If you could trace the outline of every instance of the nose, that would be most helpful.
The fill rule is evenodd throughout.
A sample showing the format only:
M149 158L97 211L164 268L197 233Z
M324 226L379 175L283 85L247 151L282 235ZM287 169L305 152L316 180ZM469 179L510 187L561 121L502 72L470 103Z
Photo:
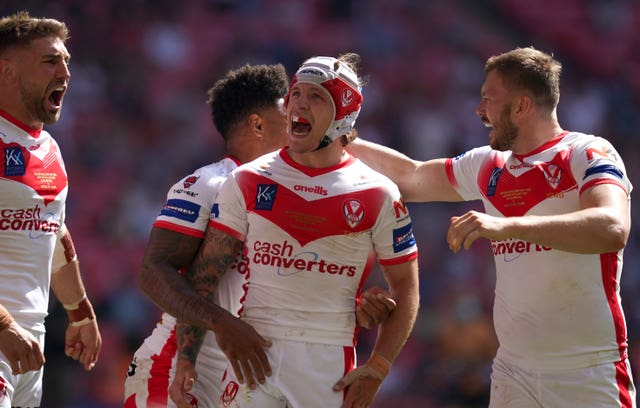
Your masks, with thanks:
M484 116L485 110L483 101L480 101L477 106L475 112L477 116L482 117Z
M59 64L57 64L56 76L59 78L65 79L66 80L70 79L71 74L69 69L68 62L63 60L61 60Z

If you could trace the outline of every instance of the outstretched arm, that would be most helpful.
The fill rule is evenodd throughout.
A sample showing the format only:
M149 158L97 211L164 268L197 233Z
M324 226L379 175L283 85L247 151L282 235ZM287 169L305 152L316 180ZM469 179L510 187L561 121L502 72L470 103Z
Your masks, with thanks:
M580 198L580 210L564 214L544 216L496 217L473 211L468 212L459 217L453 217L447 236L450 248L457 253L461 248L468 249L477 238L486 238L498 241L513 238L548 247L569 252L587 254L598 254L618 251L625 246L630 230L630 220L627 196L625 191L613 184L601 184L584 191Z
M345 147L349 152L375 170L389 177L399 188L406 202L453 201L463 201L462 197L454 190L447 176L445 164L446 159L435 159L423 162L414 160L396 150L371 142L357 138Z

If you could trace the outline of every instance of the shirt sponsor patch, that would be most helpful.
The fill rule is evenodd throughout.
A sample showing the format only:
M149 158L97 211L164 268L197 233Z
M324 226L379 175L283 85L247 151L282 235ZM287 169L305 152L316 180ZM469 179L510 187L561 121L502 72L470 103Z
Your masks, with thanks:
M487 196L495 196L498 180L504 169L502 168L495 167L492 171L488 182L487 191Z
M6 147L4 150L5 159L4 176L21 176L25 174L25 163L23 155L22 150L19 146L14 146L10 147Z
M176 218L189 222L195 222L198 216L201 206L192 202L184 200L178 199L169 199L166 203L161 210L160 215Z
M255 211L256 210L264 210L271 211L274 203L277 191L277 184L257 184Z
M402 227L393 230L393 245L394 253L400 252L415 245L416 243L413 233L412 228L412 224L410 223Z

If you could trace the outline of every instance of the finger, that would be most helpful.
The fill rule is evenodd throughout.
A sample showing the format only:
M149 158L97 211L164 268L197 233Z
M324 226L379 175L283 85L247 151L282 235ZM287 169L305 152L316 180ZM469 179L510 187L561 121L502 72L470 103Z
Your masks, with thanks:
M353 370L345 375L342 379L335 384L333 388L334 391L341 391L345 389L348 386L353 383L353 382L357 377L356 373L354 375L355 370Z
M35 351L34 353L34 357L36 365L38 369L42 367L46 361L43 353L39 346L38 346Z
M377 299L385 306L388 311L393 311L397 305L397 302L392 298L383 293L380 293L376 295L376 299Z
M237 379L240 384L244 384L245 380L241 369L238 361L234 359L235 360L231 361L231 365Z
M191 377L187 378L186 378L184 382L183 387L186 392L190 391L193 387L195 383L195 378Z
M259 357L256 356L250 360L251 366L252 366L254 375L257 380L260 384L264 384L265 380L265 374L267 371ZM268 361L267 364L268 366Z
M363 310L362 308L358 307L356 310L356 320L358 324L359 325L367 329L370 329L374 324L370 315Z
M22 373L22 368L21 361L18 359L16 359L11 362L12 374L16 375Z
M256 382L255 378L251 364L248 359L240 362L240 365L243 372L245 381L248 387L252 390L256 389Z
M36 359L35 355L38 351L32 349L31 352L27 353L25 357L20 359L20 368L22 373L24 373L32 370L36 370L40 368L40 366L36 363Z
M475 231L473 231L467 235L464 241L463 245L464 249L469 250L471 246L479 236L479 232Z
M75 360L79 360L81 354L83 349L83 346L81 342L76 342L73 346L72 356L71 357Z
M266 375L267 376L271 376L271 372L272 373L268 357L263 347L262 349L257 350L256 356L257 356L260 368L261 368ZM271 346L271 342L267 342L269 347Z

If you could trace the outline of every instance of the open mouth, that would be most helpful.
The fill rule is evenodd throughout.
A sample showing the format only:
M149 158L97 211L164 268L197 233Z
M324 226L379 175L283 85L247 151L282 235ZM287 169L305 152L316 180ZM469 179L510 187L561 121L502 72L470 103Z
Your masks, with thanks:
M306 135L311 131L312 127L309 121L304 118L297 116L292 116L291 131L294 135Z
M57 87L50 93L48 98L47 99L52 109L58 109L61 107L63 98L66 90L66 87L61 85Z
M481 119L481 120L485 127L492 128L493 126L492 124L486 116L482 116Z

